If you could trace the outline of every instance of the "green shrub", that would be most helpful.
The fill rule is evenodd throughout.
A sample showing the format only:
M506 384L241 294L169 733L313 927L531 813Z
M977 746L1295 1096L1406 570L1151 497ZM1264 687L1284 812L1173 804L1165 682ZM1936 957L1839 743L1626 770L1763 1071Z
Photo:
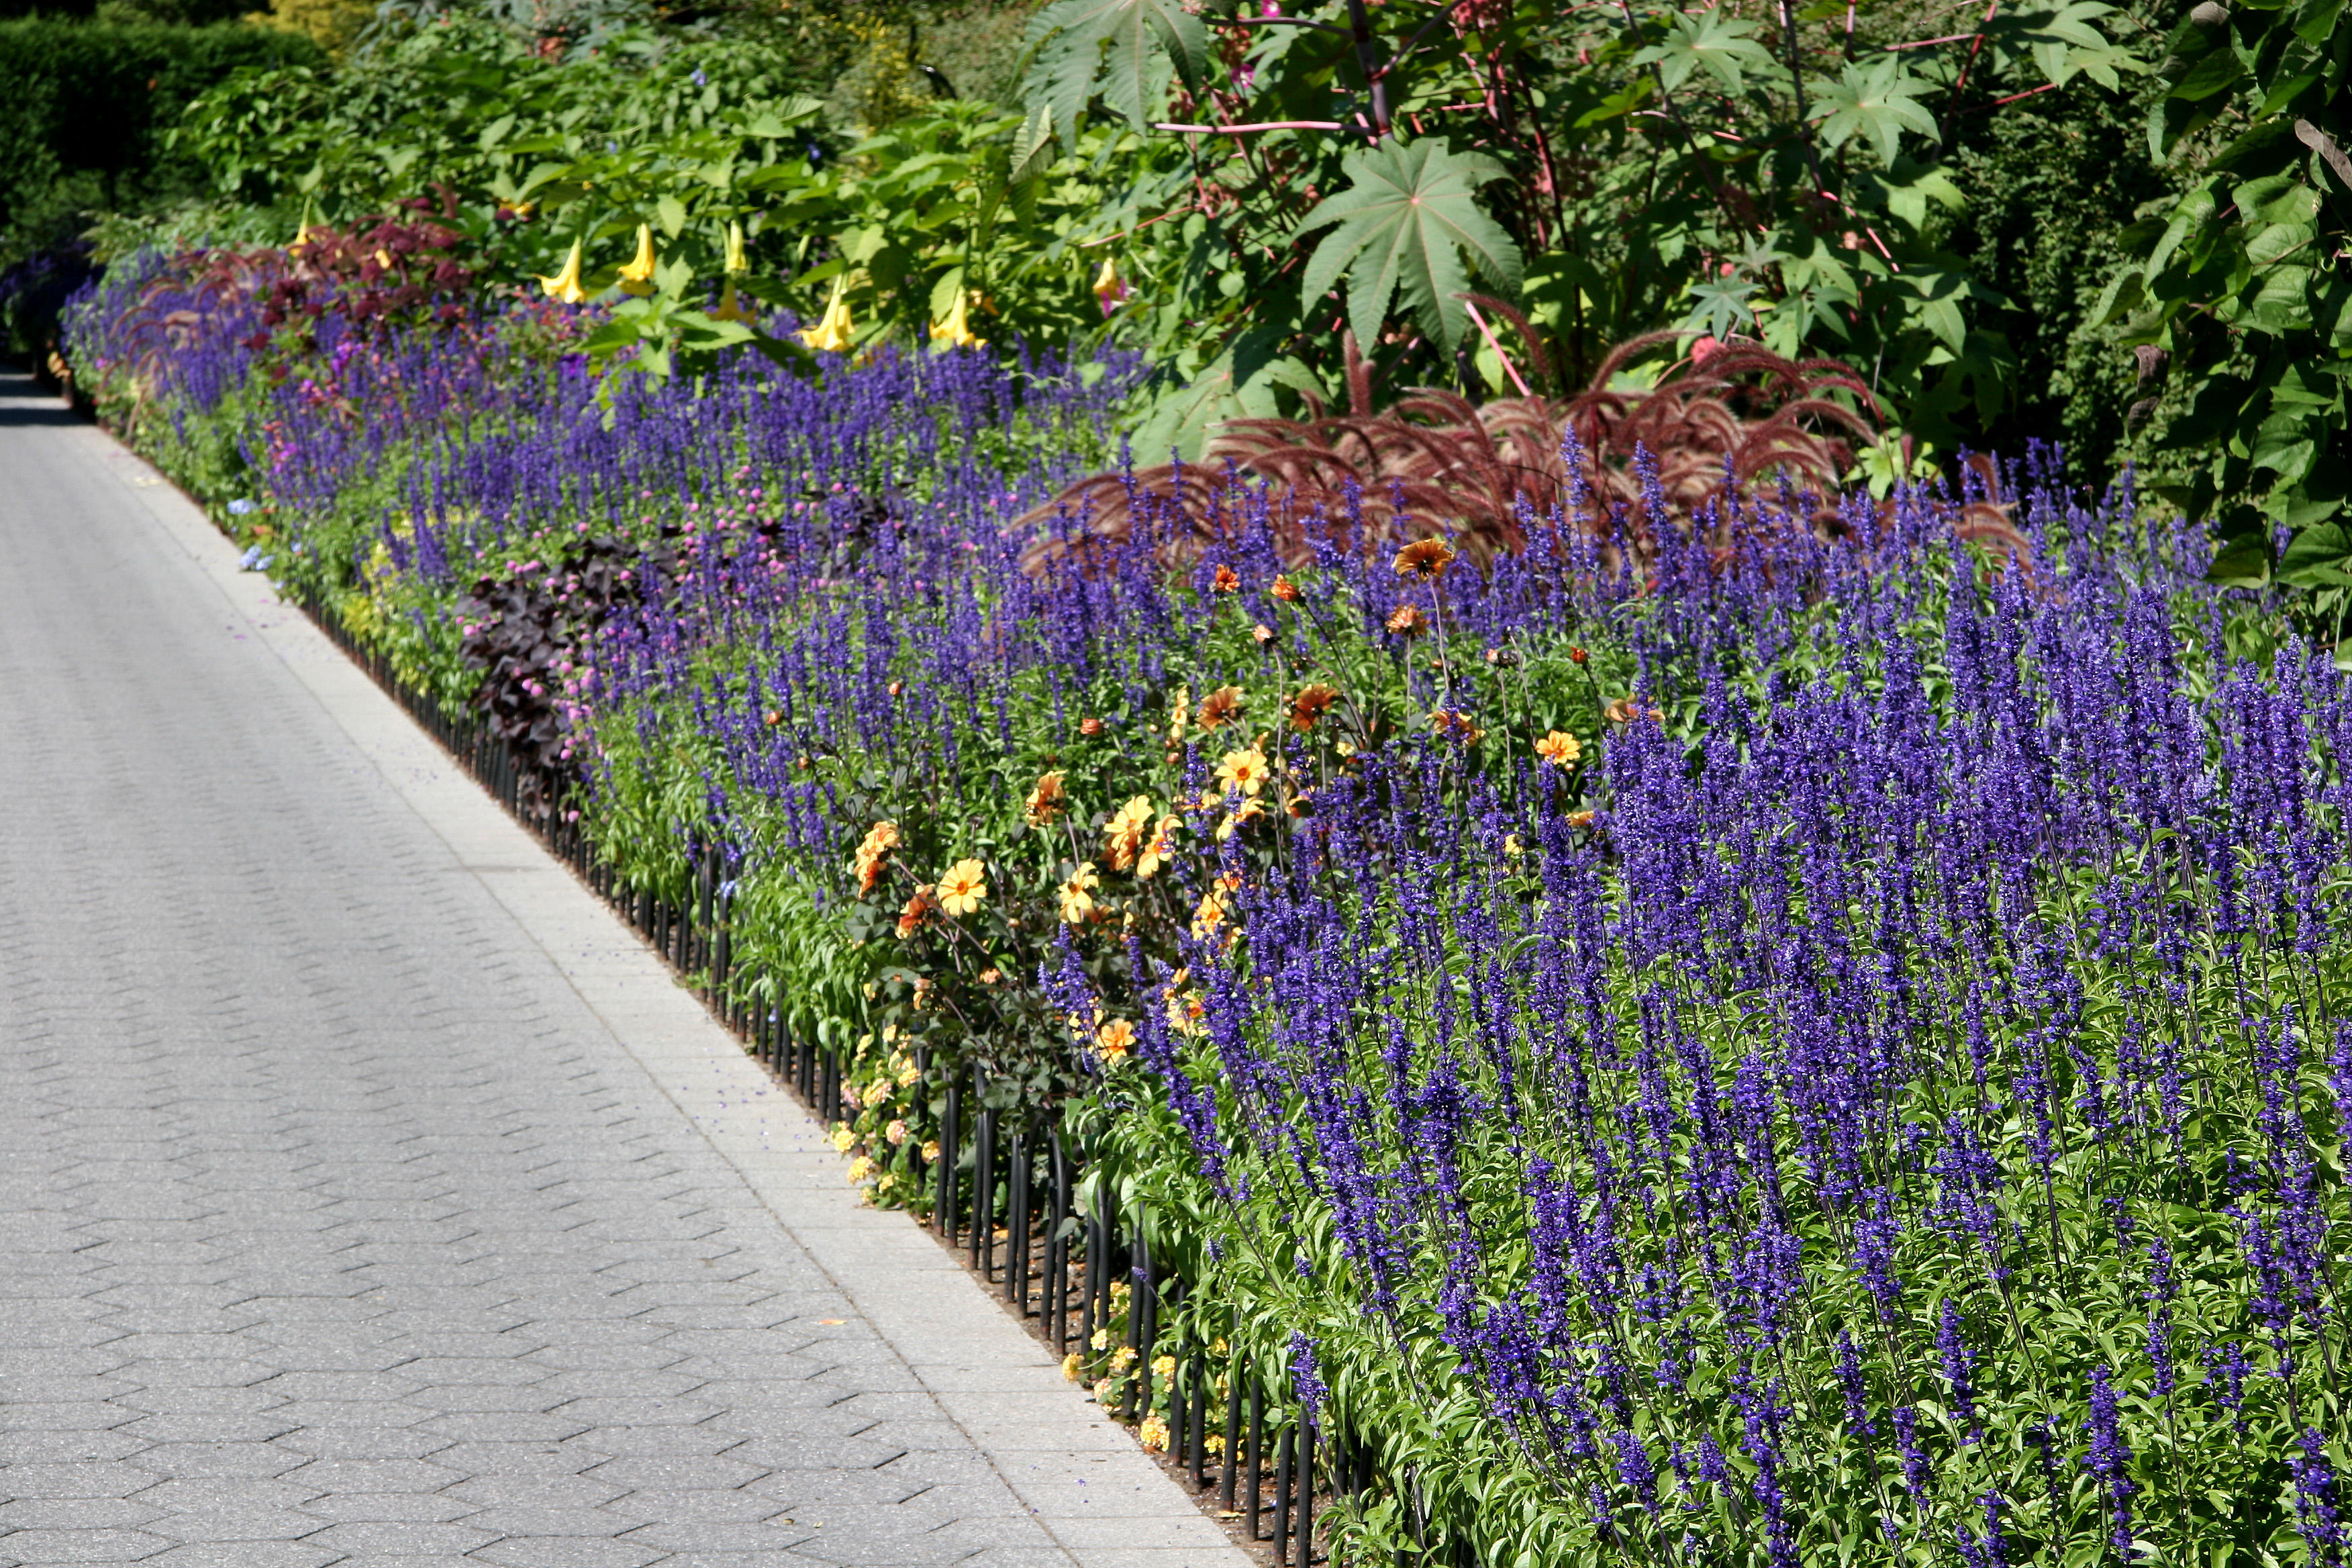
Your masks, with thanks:
M119 24L36 17L0 22L0 142L12 154L0 169L0 265L68 237L100 211L140 209L202 188L202 169L166 152L165 138L188 103L241 67L310 64L320 58L315 45L293 34L233 24L190 26L144 22Z

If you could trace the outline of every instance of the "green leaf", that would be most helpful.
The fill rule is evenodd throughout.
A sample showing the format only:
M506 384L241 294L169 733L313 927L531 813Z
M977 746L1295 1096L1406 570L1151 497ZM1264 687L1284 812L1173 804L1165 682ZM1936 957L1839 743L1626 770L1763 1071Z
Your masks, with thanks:
M1757 24L1733 18L1722 8L1710 8L1693 15L1668 12L1666 35L1660 42L1642 49L1634 58L1636 64L1656 65L1663 86L1670 92L1679 89L1696 71L1703 70L1726 90L1736 93L1745 90L1744 67L1769 67L1773 57L1756 38Z
M2227 48L2217 48L2199 61L2171 89L2168 96L2173 100L2192 103L2199 102L2232 89L2243 76L2243 70L2234 52Z
M1031 21L1029 34L1034 52L1022 87L1023 101L1049 110L1052 126L1075 127L1097 91L1109 108L1139 130L1144 127L1164 85L1163 58L1172 59L1177 74L1190 86L1201 81L1208 59L1205 28L1181 0L1055 0Z
M1302 286L1302 309L1311 312L1343 274L1348 281L1349 319L1360 343L1375 343L1393 295L1401 287L1424 333L1451 353L1467 322L1460 298L1470 287L1462 260L1505 290L1516 294L1522 282L1522 259L1514 240L1476 205L1475 188L1504 174L1501 166L1481 153L1456 153L1435 141L1391 142L1350 153L1342 165L1350 185L1319 203L1305 218L1292 238L1334 224L1308 260Z
M667 237L675 239L685 228L688 219L687 209L676 196L665 194L656 200L656 220Z
M1869 136L1882 160L1891 163L1896 156L1900 133L1906 128L1934 139L1938 137L1937 121L1919 98L1930 84L1909 72L1899 57L1887 57L1870 65L1846 64L1839 80L1819 88L1818 104L1825 112L1819 128L1826 144L1834 150L1860 133Z

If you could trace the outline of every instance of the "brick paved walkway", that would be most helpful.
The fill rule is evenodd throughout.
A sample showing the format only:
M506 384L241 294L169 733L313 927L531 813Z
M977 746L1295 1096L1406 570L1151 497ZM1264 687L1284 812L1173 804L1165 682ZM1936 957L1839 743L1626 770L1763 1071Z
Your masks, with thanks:
M0 1563L132 1563L263 1568L445 1564L1239 1564L1239 1553L908 1220L856 1207L817 1131L672 984L649 954L431 748L145 466L12 377L0 378Z

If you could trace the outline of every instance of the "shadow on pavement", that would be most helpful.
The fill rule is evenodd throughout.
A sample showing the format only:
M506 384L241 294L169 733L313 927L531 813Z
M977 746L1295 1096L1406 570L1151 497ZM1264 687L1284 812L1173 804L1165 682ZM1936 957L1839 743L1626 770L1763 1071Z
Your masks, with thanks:
M87 423L80 415L41 386L27 373L13 370L0 370L0 427L55 426L75 426Z

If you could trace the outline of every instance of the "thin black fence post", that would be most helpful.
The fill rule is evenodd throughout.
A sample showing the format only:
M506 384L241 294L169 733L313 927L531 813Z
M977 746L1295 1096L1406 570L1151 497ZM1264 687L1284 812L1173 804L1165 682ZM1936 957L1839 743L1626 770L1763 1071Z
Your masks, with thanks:
M951 1247L957 1239L956 1198L958 1152L957 1148L961 1089L960 1076L950 1076L940 1138L940 1152L936 1205L936 1215L940 1232Z
M1208 1364L1204 1354L1196 1349L1191 1363L1187 1457L1193 1487L1197 1492L1205 1485L1205 1427L1209 1406Z
M1263 1538L1262 1478L1264 1455L1264 1408L1263 1391L1253 1378L1248 1393L1249 1403L1246 1460L1247 1510L1250 1538L1254 1541Z
M1229 1359L1227 1366L1228 1389L1220 1472L1219 1496L1221 1508L1231 1512L1235 1508L1235 1483L1239 1467L1239 1450L1242 1430L1242 1364L1236 1355Z
M1297 1542L1294 1568L1308 1568L1312 1549L1312 1495L1314 1487L1315 1434L1311 1418L1302 1411L1297 1431L1297 1483L1295 1527Z
M992 1281L994 1260L995 1137L997 1120L994 1110L987 1107L979 1069L974 1068L973 1095L980 1107L974 1152L972 1200L969 1242L970 1265L982 1274L983 1283Z
M1052 1331L1054 1348L1057 1355L1067 1355L1067 1273L1069 1241L1063 1229L1069 1214L1070 1181L1068 1165L1058 1128L1048 1131L1049 1178L1053 1186L1047 1219L1046 1286L1053 1323Z
M1026 1135L1017 1132L1010 1139L1008 1160L1007 1236L1005 1267L1005 1296L1024 1321L1027 1315L1028 1286L1026 1247L1028 1237L1027 1168L1028 1151Z
M1274 1556L1276 1563L1280 1563L1286 1558L1292 1516L1290 1493L1293 1457L1293 1432L1286 1426L1278 1437L1275 1479L1275 1502Z

